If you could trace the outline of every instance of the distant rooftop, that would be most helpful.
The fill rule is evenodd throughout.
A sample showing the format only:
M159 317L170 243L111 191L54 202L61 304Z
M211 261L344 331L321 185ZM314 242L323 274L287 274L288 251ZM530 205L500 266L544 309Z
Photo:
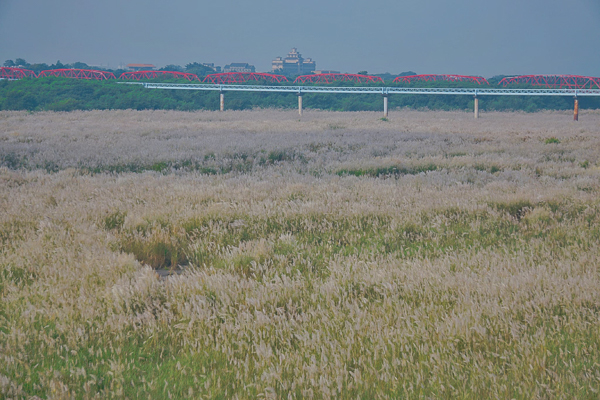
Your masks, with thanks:
M341 71L331 70L316 70L312 72L315 74L339 74L340 72Z
M223 68L223 72L255 72L255 66L247 63L230 63L232 64L225 65Z
M148 70L152 70L156 68L153 64L145 64L133 63L131 64L127 64L126 67L133 70L143 70L147 69Z

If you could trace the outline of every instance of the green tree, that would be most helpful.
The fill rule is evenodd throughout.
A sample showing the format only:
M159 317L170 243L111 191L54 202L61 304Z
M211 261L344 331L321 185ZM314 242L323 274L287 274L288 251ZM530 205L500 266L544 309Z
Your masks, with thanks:
M32 70L37 74L39 74L41 71L50 69L50 66L45 63L35 63L37 64L32 64L27 67Z
M90 68L88 64L81 62L76 62L72 64L72 67L78 69L88 69Z
M22 58L17 58L14 63L15 63L16 66L27 67L29 67L30 64L26 62L26 60Z
M190 63L186 64L185 68L185 72L191 73L195 74L199 76L205 76L209 74L215 73L215 71L211 68L203 65L197 62L192 62L194 63Z
M161 71L172 71L183 72L183 68L181 66L177 65L170 64L158 70Z
M15 67L16 64L15 64L13 60L6 60L3 65L5 66L3 67Z
M10 110L33 110L37 107L38 103L36 97L31 93L23 91L17 90L12 90L7 93L4 103L4 108Z

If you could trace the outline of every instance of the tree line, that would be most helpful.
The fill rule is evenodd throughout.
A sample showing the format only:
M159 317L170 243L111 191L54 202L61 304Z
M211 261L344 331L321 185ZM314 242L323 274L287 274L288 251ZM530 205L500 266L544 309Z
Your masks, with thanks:
M216 110L219 106L219 93L214 91L156 90L146 89L138 85L124 85L109 81L80 80L56 77L49 77L41 79L24 79L16 81L0 80L0 110L56 111L121 109L152 110L160 109L189 111L200 110ZM486 96L480 99L480 109L486 111L499 111L520 110L528 112L543 110L567 110L573 108L573 99L569 97ZM371 94L329 94L307 93L304 97L304 108L341 111L378 111L382 109L382 96ZM398 108L444 110L472 110L474 101L471 96L447 95L407 95L395 94L389 96L389 109ZM276 108L289 109L297 107L297 96L293 93L235 92L227 92L225 103L226 109L243 110L258 108ZM579 106L584 109L600 109L600 99L595 97L581 97ZM420 83L419 87L468 87L466 83L442 82ZM340 82L339 85L354 85L349 82Z
M15 68L15 67L28 69L33 71L37 74L44 70L63 69L91 69L111 72L118 76L127 70L122 68L114 69L89 65L83 62L76 62L69 64L63 64L59 59L55 64L39 63L28 63L24 58L18 58L14 60L10 59L5 61L2 66L6 67ZM159 71L174 71L192 73L202 77L215 72L215 70L198 62L190 62L183 67L178 65L170 64L159 69Z

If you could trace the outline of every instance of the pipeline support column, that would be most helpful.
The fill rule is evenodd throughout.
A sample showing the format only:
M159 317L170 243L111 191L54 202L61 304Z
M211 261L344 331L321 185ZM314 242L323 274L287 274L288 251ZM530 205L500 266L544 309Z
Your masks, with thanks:
M384 117L385 118L389 117L388 116L388 95L386 92L384 95L383 93L384 107L384 111L383 109Z
M299 93L297 94L298 98L298 112L301 117L303 113L303 102L302 93Z
M474 98L474 118L477 119L479 118L479 99L476 95Z
M579 108L578 99L576 96L574 99L574 121L578 121L579 112Z
M223 112L224 110L224 93L222 90L220 93L220 111Z

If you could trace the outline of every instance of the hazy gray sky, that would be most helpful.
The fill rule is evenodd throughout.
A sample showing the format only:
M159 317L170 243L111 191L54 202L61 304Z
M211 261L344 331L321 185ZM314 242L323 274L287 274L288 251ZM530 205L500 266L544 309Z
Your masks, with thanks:
M190 0L0 0L0 61L24 57L28 62L67 63L78 61L115 68L121 63L151 63L160 67L170 63L184 65L189 62L213 62L218 65L234 62L249 62L261 71L269 71L273 57L285 56L292 47L297 47L304 57L313 57L319 69L399 73L409 70L423 73L474 74L488 77L499 74L576 74L600 76L600 0L384 0L304 0L294 1L256 0L249 1L231 0L196 1Z

